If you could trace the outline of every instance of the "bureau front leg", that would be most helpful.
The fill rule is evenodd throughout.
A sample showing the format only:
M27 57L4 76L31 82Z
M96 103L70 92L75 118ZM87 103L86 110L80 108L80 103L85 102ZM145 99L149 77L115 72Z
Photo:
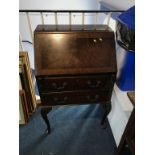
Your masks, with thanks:
M101 126L102 128L106 128L108 124L108 122L107 117L109 113L111 110L111 100L110 102L104 103L102 105L105 110L105 111L102 118L101 122Z
M45 133L50 134L51 130L50 124L48 118L47 114L52 110L52 107L43 107L41 110L41 115L47 126L47 130L46 128Z

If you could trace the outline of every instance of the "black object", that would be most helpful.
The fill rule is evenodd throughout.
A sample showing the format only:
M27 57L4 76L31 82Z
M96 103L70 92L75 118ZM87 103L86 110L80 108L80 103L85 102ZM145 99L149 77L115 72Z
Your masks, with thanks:
M122 24L122 23L118 21L117 24L116 33L117 43L122 47L128 51L135 51L135 31Z
M116 35L117 41L119 45L128 51L135 51L135 8L134 6L132 7L123 13L117 18Z
M56 12L61 13L69 13L67 12L74 13L83 13L81 12L86 13L100 13L104 12L102 13L107 12L124 12L124 10L19 10L19 12L26 12L24 13L29 12L37 12L42 13L40 12L44 13L53 12L58 13Z

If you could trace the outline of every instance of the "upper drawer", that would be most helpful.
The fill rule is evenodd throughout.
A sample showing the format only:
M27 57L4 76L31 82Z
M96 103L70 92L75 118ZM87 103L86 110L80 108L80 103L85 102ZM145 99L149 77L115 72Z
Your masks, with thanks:
M113 81L114 81L112 77L114 77L111 75L104 75L100 76L91 76L73 77L38 77L37 80L38 85L41 92L41 93L45 92L49 92L66 91L76 90L91 89L100 89L107 90L112 89L113 85Z

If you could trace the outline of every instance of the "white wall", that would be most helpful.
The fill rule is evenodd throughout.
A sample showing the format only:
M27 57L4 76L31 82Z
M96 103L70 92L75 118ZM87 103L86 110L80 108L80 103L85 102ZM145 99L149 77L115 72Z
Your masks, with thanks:
M107 4L112 8L122 10L126 10L134 5L135 5L135 0L98 0Z
M43 9L60 10L70 9L75 10L80 10L84 9L86 10L90 9L88 10L98 9L98 1L94 0L19 0L19 8L22 9Z
M56 9L60 10L69 9L77 10L88 9L92 10L93 9L98 9L98 2L101 1L106 3L112 7L116 9L127 9L135 4L135 0L19 0L19 8L22 9Z

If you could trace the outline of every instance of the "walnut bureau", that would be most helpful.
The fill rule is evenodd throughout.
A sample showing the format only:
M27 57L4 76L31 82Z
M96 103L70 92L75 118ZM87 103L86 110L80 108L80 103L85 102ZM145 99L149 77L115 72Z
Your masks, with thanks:
M47 126L47 131L49 134L51 130L49 121L47 117L47 113L52 109L52 106L61 105L88 104L101 103L106 110L102 119L101 124L103 124L111 108L111 97L116 77L117 67L116 63L115 40L114 33L108 26L104 25L96 25L96 28L92 25L73 25L72 26L62 25L54 26L56 25L38 25L34 33L35 64L35 73L38 86L39 92L41 99L41 105L42 107L41 114Z

